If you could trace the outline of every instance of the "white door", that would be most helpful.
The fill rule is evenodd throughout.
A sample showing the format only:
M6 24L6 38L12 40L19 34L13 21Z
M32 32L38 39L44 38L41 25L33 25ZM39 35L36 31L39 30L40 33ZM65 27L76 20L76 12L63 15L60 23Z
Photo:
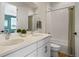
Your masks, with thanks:
M79 3L76 3L75 10L75 30L77 33L77 35L75 37L75 56L79 57Z

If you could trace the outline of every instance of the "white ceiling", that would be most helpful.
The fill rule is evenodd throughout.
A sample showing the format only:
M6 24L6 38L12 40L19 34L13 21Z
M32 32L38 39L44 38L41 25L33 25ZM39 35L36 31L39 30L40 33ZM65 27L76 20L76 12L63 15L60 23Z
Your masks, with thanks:
M16 6L20 6L32 8L32 9L35 8L40 7L38 6L40 2L7 2ZM60 2L47 2L48 3L50 4L50 8L51 7L59 3ZM42 3L46 3L46 2L42 2Z
M7 2L16 6L20 6L33 8L37 8L37 4L33 2Z

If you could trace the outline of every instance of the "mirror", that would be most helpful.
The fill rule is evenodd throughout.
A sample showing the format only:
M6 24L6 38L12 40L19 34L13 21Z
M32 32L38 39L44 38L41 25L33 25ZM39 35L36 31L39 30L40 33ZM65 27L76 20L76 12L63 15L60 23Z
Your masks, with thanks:
M16 32L17 29L23 29L27 30L28 28L29 31L33 30L31 31L36 31L37 29L37 20L38 22L41 18L41 16L40 18L38 14L38 10L36 6L37 5L33 5L33 2L1 2L0 7L0 20L1 18L0 22L1 20L0 25L0 32L1 34L3 30L4 31L12 33Z
M5 7L4 18L4 28L6 32L8 32L12 33L16 32L17 29L24 29L30 31L32 31L33 25L33 14L32 10L30 8L31 11L28 10L30 9L26 9L29 7L24 8L26 7L21 6L21 5L19 6L15 5L20 3L17 3L15 4L11 3L13 4L9 3L5 3ZM31 13L30 15L28 14Z

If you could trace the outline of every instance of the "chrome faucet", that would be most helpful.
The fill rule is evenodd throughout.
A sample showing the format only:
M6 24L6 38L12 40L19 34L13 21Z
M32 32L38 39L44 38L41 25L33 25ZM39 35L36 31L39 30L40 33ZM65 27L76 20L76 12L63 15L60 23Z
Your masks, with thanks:
M5 34L5 38L7 41L10 37L10 33L7 32L6 34L5 32L6 36Z
M10 37L10 32L5 31L4 34L5 32L5 38L7 41Z
M0 34L5 34L5 40L8 40L10 37L10 32L8 30L8 32L3 30L1 32L0 30Z

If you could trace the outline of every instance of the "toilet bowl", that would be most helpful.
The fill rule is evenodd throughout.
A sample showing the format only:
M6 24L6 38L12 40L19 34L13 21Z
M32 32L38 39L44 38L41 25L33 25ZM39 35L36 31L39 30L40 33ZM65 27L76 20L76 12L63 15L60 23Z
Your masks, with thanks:
M58 52L60 51L60 45L55 44L51 43L50 45L51 47L51 56L56 57L58 56Z

